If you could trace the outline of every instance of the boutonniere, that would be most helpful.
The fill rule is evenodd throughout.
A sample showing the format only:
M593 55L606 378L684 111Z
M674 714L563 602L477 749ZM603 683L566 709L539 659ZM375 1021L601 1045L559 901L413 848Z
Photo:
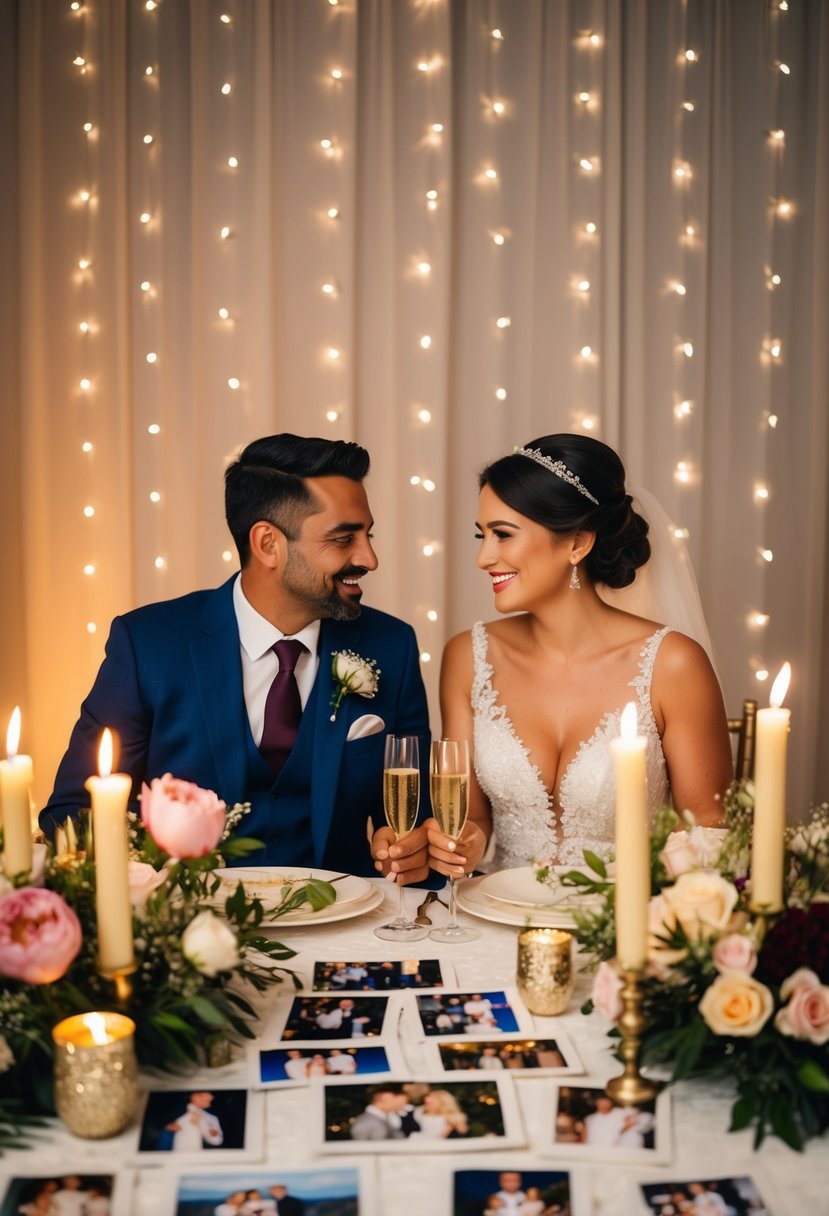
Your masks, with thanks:
M368 660L349 650L333 651L332 674L335 686L331 703L333 711L329 720L335 721L343 698L351 692L369 699L375 697L378 687L380 671L375 660Z

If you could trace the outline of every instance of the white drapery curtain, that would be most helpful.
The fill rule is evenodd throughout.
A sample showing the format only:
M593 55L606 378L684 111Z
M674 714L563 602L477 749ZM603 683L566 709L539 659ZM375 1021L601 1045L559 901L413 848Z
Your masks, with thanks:
M222 513L222 472L227 453L258 435L283 430L356 439L372 450L371 494L381 565L367 598L416 625L432 690L444 639L494 611L474 562L475 474L486 461L545 432L586 428L621 450L632 479L653 489L688 536L732 714L745 694L764 699L781 661L792 660L791 814L829 791L829 762L818 746L829 667L827 529L829 266L829 12L812 0L338 0L28 0L0 0L3 190L0 194L0 249L7 276L0 321L4 390L0 468L6 576L1 605L0 721L20 702L42 801L115 612L219 582L236 568Z

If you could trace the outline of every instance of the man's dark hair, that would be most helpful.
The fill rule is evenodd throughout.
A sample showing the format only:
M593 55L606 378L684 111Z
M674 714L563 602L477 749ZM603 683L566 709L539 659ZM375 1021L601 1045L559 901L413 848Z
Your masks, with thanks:
M338 475L361 483L369 471L370 458L368 452L356 443L298 436L285 433L254 440L227 468L225 474L225 511L227 523L237 548L242 566L246 565L250 557L249 531L259 520L266 520L281 530L289 540L297 540L304 519L319 508L312 492L304 479Z

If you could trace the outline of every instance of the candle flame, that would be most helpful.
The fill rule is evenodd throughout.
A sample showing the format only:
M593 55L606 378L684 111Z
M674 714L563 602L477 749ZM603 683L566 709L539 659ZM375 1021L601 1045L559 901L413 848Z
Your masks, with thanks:
M89 1031L96 1046L102 1046L111 1041L106 1026L106 1018L100 1013L90 1013L82 1018L83 1023Z
M113 766L113 747L112 734L109 728L105 728L102 734L98 757L98 763L99 775L102 777L107 777L111 775Z
M7 732L6 749L8 757L11 758L17 754L19 746L21 729L21 712L19 706L16 706L11 716Z
M787 661L783 665L774 681L770 693L770 698L769 703L772 708L779 708L782 704L785 698L789 686L791 675L791 664Z
M637 727L638 729L636 703L632 701L627 703L621 715L620 726L620 737L627 740L633 740L637 735Z

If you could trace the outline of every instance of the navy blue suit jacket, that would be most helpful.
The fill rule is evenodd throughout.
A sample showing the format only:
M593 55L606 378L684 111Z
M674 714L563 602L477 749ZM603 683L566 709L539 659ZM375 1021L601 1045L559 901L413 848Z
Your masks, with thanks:
M121 742L117 768L133 777L132 799L136 800L142 783L167 772L217 792L228 805L249 800L246 779L249 726L243 692L239 634L233 606L232 578L220 588L142 607L113 620L104 661L83 706L40 823L48 835L69 814L90 803L83 782L97 770L97 751L103 727L114 728ZM378 827L384 823L382 796L383 747L386 733L421 735L421 770L428 773L428 711L414 630L399 619L368 607L353 621L322 620L316 694L305 709L314 713L310 811L314 864L364 874L375 874L366 837L367 817ZM377 662L381 672L377 695L371 700L352 693L344 698L335 721L331 723L331 651L348 649ZM262 797L238 830L261 838L270 831L266 860L278 865L278 797L273 807ZM369 737L345 741L352 721L369 712L383 719L386 729ZM428 811L428 779L422 780L421 819Z

